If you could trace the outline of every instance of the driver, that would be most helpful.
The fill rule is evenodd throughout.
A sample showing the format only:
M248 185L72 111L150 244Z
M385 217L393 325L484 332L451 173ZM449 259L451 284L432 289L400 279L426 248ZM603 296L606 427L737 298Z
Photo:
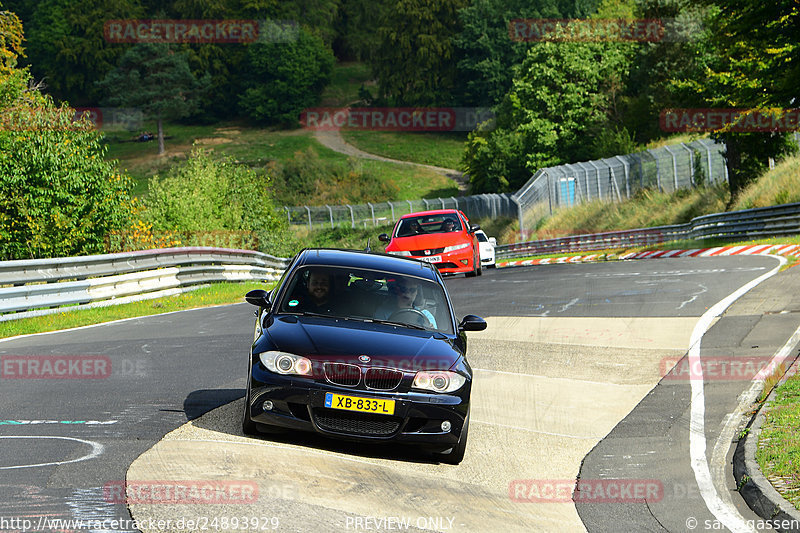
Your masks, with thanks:
M452 232L456 230L456 226L455 221L450 218L446 218L448 219L445 219L442 225L442 230L445 232Z
M433 328L437 328L436 322L434 317L430 311L417 307L414 303L419 291L419 286L415 280L408 278L401 278L389 282L388 286L390 295L389 299L378 308L375 313L375 318L383 320L389 319L395 314L407 310L412 309L425 317ZM426 326L423 322L421 325Z

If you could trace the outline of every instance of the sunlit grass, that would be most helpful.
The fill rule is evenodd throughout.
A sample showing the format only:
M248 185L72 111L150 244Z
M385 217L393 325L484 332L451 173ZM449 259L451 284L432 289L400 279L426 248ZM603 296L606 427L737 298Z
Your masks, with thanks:
M758 441L756 459L765 476L781 494L785 498L797 507L800 503L800 433L796 430L800 422L800 377L795 375L791 377L776 390L775 400L765 406L765 418Z

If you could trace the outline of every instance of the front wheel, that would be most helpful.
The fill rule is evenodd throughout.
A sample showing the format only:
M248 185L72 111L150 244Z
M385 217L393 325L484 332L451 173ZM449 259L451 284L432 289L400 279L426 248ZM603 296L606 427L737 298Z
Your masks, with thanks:
M466 418L457 444L448 452L441 454L437 454L440 461L447 464L458 465L463 459L465 454L469 425L469 412Z
M256 424L252 420L250 416L250 387L248 383L248 385L244 405L242 421L242 430L244 435L253 436L258 434L258 430Z

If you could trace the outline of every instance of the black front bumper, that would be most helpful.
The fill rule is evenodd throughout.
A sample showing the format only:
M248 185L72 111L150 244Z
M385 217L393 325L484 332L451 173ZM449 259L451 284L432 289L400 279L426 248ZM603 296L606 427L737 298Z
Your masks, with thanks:
M278 375L263 370L257 362L253 367L248 410L254 423L317 433L341 439L376 442L410 443L432 451L445 451L457 444L469 406L470 381L466 383L457 393L445 394L410 392L386 392L356 389L318 382L311 379ZM325 407L325 393L333 393L360 398L395 400L394 414L390 415L357 412ZM441 427L443 421L450 421L451 427L449 431L443 431ZM265 411L263 407L266 400L272 401L272 409Z

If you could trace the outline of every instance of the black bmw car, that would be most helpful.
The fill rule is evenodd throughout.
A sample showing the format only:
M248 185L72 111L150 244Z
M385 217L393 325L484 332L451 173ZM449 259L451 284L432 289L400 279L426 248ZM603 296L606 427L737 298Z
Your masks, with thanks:
M462 460L467 442L472 371L466 359L466 332L486 329L485 320L469 314L458 323L441 277L435 266L411 259L358 251L306 248L295 257L273 291L249 291L245 300L259 307L254 341L251 352L243 424L245 435L289 429L315 432L332 437L373 442L403 442L423 447L437 454L442 462L457 464Z

